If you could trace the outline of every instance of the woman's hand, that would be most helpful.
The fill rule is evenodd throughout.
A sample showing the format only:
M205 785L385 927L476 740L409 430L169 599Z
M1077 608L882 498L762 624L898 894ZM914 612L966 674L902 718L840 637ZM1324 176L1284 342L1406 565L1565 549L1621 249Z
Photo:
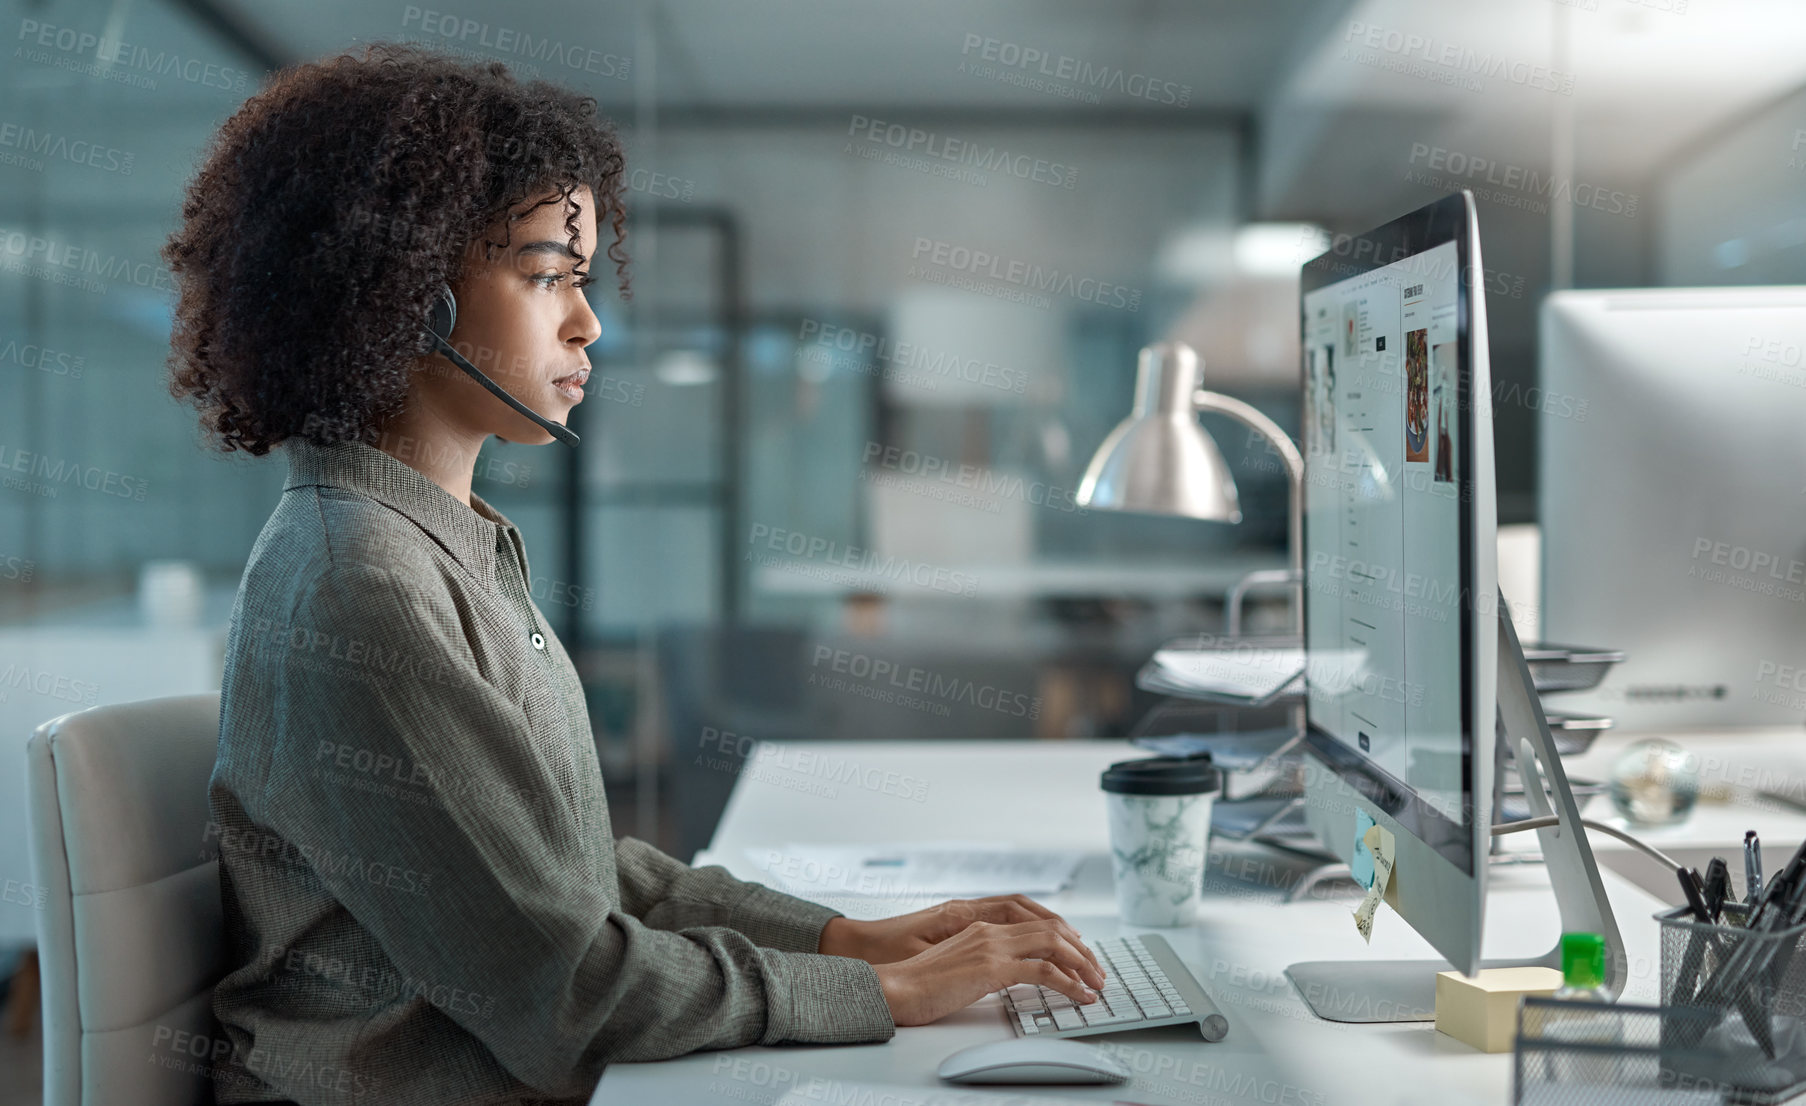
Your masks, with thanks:
M896 1026L923 1025L969 1006L986 995L1019 983L1041 984L1066 995L1079 1005L1097 1001L1093 988L1104 985L1104 976L1085 947L1067 936L1071 928L1056 917L1011 923L974 921L906 960L882 964L875 968Z
M912 913L874 921L857 921L843 917L831 919L821 933L818 952L863 959L875 965L906 960L951 937L978 921L1001 924L1041 920L1057 923L1056 930L1086 957L1094 969L1100 967L1088 948L1082 944L1078 933L1054 912L1020 894L953 900Z

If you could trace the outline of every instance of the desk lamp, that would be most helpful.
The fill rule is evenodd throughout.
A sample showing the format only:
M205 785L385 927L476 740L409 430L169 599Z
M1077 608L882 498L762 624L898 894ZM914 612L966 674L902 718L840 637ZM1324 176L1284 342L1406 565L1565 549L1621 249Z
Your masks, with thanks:
M1294 631L1303 640L1302 596L1296 591L1303 578L1301 520L1304 462L1296 446L1278 425L1246 402L1201 388L1201 364L1195 351L1183 341L1160 341L1140 350L1133 410L1102 443L1088 466L1077 495L1078 505L1091 509L1127 511L1239 523L1242 517L1235 482L1216 444L1195 417L1198 411L1213 411L1231 416L1262 436L1278 454L1288 473L1288 530L1289 572L1254 573L1237 588L1253 583L1287 583L1291 592Z

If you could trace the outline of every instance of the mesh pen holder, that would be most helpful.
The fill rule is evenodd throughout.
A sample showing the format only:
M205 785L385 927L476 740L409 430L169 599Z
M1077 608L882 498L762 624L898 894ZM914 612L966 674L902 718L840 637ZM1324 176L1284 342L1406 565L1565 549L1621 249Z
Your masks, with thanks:
M1525 996L1520 1005L1513 1071L1513 1103L1517 1106L1713 1106L1729 1102L1772 1102L1779 1098L1747 1097L1742 1089L1699 1074L1719 1063L1715 1054L1675 1044L1676 1036L1697 1036L1703 1041L1709 1034L1710 1015L1700 1010Z
M1725 1090L1724 1101L1759 1103L1779 1102L1806 1089L1806 933L1806 924L1771 932L1752 931L1737 924L1703 924L1683 907L1657 914L1661 943L1661 1002L1670 1015L1663 1021L1661 1045L1667 1050L1670 1067Z

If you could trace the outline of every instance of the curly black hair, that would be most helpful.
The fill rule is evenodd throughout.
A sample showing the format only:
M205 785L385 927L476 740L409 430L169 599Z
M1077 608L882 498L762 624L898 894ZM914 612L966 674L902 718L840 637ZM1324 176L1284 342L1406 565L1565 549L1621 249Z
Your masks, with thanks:
M485 258L508 246L509 212L530 199L571 204L564 226L577 249L576 189L587 185L615 233L609 249L623 297L632 297L626 272L623 152L612 123L598 115L596 101L544 81L518 82L502 63L466 64L420 47L375 43L361 52L282 69L220 127L185 195L182 224L161 250L179 287L169 362L171 394L196 403L219 451L263 456L287 438L300 436L317 443L371 438L405 403L410 363L433 348L424 324L438 285L457 281L479 246ZM504 241L483 237L484 229L500 222Z

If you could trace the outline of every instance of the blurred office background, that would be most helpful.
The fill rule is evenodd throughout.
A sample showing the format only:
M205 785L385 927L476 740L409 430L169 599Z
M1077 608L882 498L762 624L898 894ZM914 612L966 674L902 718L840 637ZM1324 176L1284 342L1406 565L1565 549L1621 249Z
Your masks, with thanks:
M1501 523L1535 521L1535 437L1555 402L1536 388L1536 307L1550 288L1806 282L1806 10L1794 0L1154 0L1137 3L810 0L376 4L345 0L3 0L9 46L0 86L0 873L0 946L29 944L33 924L19 770L30 727L80 706L216 688L229 605L251 545L281 492L286 461L211 454L164 386L171 297L158 253L208 136L276 68L379 40L413 39L559 81L596 97L627 142L634 301L622 304L605 275L591 289L604 325L588 399L572 415L583 447L491 445L474 487L525 530L537 598L580 666L618 827L686 857L705 843L736 773L735 740L1123 736L1152 706L1133 674L1162 640L1221 628L1225 588L1249 570L1283 564L1285 488L1277 458L1230 421L1205 417L1236 474L1246 515L1240 526L1081 511L1071 501L1088 457L1129 405L1139 347L1181 336L1204 356L1206 382L1297 428L1296 268L1328 234L1361 230L1463 185L1479 190L1491 319ZM1067 280L1041 292L1005 277L1014 264ZM1283 629L1283 606L1253 605L1250 630Z

